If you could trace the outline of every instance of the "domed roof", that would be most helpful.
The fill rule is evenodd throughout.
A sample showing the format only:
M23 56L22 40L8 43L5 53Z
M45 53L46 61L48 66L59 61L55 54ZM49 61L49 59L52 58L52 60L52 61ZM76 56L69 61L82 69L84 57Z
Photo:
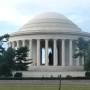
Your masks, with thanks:
M81 31L79 27L78 29L78 26L73 23L73 22L63 15L62 15L58 13L52 12L47 12L49 13L44 13L36 16L23 26L20 30L24 31L37 32L80 32Z

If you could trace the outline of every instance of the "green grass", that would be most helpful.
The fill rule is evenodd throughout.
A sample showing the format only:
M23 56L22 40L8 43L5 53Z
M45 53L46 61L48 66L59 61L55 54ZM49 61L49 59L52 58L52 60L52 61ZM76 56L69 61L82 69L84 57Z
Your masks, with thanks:
M0 90L59 90L59 87L56 85L0 85ZM62 85L61 90L90 90L90 86L88 85Z

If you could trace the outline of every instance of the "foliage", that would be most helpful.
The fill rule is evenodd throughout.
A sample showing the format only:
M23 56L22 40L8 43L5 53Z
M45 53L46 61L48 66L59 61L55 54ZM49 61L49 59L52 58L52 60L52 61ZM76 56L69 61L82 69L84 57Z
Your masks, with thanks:
M30 60L26 59L27 57L28 48L26 47L21 47L16 50L16 54L15 58L16 56L15 60L16 70L27 70L28 68L28 64L32 63L28 61Z
M86 71L90 71L90 48L89 46L86 59L84 67Z
M14 78L22 78L22 73L21 72L17 72L14 74Z
M80 37L78 40L77 42L76 40L76 44L78 48L76 51L77 51L74 56L74 58L80 57L82 59L83 57L85 62L87 56L89 44L90 44L90 41L86 41L84 38Z
M3 48L3 43L8 41L9 37L9 36L10 35L6 34L2 36L0 36L0 55L3 55L5 51L5 48Z
M67 75L66 78L72 78L72 76L71 75Z
M88 47L90 42L85 40L85 39L80 37L76 43L77 47L78 47L78 51L74 56L75 58L80 57L81 57L82 59L83 55L85 60L85 57L87 54Z
M85 73L85 77L90 78L90 71L88 71Z
M15 58L15 50L13 48L9 47L6 51L5 57L4 55L7 65L8 63L9 68L11 68L13 70L15 66L14 60Z
M74 58L80 57L81 59L84 58L84 69L88 71L89 69L90 71L90 40L86 40L83 38L79 38L77 42L76 43L76 44L78 48L78 52L75 53Z
M7 42L9 38L9 34L5 34L5 35L0 36L0 41L5 42Z
M21 47L16 50L10 47L6 50L3 46L4 43L8 41L9 37L9 36L10 35L6 34L2 36L0 36L0 76L6 76L4 77L9 76L13 75L12 74L12 70L27 70L28 66L28 64L31 64L33 62L27 62L30 61L26 59L27 57L28 48L26 47Z
M11 58L8 50L10 49L6 50L5 49L3 46L4 43L8 41L9 36L10 35L6 34L2 36L0 36L0 76L11 76L12 75L10 66L9 62L10 64L9 59Z
M9 64L5 63L1 64L0 65L0 76L3 77L7 77L12 76L12 72L9 66Z

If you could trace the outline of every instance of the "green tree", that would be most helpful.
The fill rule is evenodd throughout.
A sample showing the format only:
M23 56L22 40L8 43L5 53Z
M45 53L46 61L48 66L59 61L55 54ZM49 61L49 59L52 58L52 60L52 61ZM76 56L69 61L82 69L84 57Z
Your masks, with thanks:
M7 57L8 50L5 50L5 48L3 46L4 43L8 41L9 36L10 35L6 34L2 36L0 36L0 76L11 76L12 75L11 70L12 69L8 66L10 65L8 62L8 58L10 57ZM9 55L8 54L8 56L9 56Z
M15 62L16 66L16 70L27 70L28 68L28 64L31 64L33 62L29 62L31 61L27 59L27 55L28 49L27 47L21 47L16 50Z
M90 71L90 46L89 46L86 59L85 68L86 71Z
M5 77L13 75L12 74L12 70L27 70L28 66L28 64L31 64L32 62L30 60L26 59L27 57L28 48L26 47L21 47L16 50L12 48L11 47L6 50L3 46L4 43L8 41L9 37L9 36L10 35L6 34L2 36L0 36L0 76L5 76Z
M78 48L76 51L75 56L74 54L74 58L80 57L81 59L84 58L84 63L85 61L87 56L88 50L89 45L90 41L85 40L84 38L80 37L76 42L76 44Z
M86 40L83 38L79 38L77 42L76 40L76 44L78 48L76 51L76 52L74 56L74 58L80 57L80 59L81 61L83 57L84 59L84 69L86 70L90 70L90 40ZM78 52L77 53L77 51L78 51Z
M9 35L7 34L0 36L0 54L2 57L3 53L4 55L5 49L3 46L4 43L8 41L9 37Z
M15 60L15 49L14 49L11 47L9 47L6 51L5 55L4 56L6 61L6 65L7 63L9 67L12 71L14 69L15 65L14 58Z
M15 50L10 47L11 48L8 48L5 52L2 57L3 57L2 62L0 65L0 76L7 76L5 77L9 76L12 76L12 70L14 69L15 65L14 61L15 55Z

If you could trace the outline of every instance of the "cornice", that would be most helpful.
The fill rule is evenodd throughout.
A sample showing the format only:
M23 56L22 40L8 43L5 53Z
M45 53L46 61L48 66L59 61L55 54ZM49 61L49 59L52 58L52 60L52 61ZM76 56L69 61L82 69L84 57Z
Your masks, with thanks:
M90 33L86 32L28 32L30 31L26 32L20 31L19 32L13 33L10 34L10 37L22 36L29 35L61 35L59 34L64 35L75 35L87 37L90 37Z

